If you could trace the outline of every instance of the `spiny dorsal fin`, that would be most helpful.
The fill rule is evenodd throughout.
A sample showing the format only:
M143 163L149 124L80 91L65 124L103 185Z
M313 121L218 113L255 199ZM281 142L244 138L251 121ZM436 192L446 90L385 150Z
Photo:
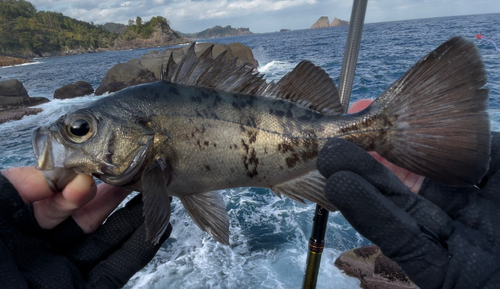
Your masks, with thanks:
M185 196L180 198L184 207L191 217L201 230L209 233L214 239L223 244L229 245L229 217L226 209L226 205L223 200L221 195L216 191L213 191L204 193Z
M330 211L337 211L336 207L331 204L324 196L324 191L326 180L318 171L314 171L303 176L278 185L276 185L270 188L277 196L281 198L281 194L297 202L304 203L303 199L306 199L317 204Z
M237 57L226 62L226 50L214 60L212 55L213 45L208 48L197 58L195 52L195 43L193 43L185 53L179 64L175 65L171 56L163 76L164 81L217 89L222 91L253 95L257 95L287 100L309 109L322 113L334 115L342 114L343 110L336 87L333 81L324 70L308 61L303 61L276 83L272 82L268 83L264 80L263 75L253 72L253 65L246 63L240 66L236 65Z
M170 56L165 69L161 74L162 74L161 81L171 82L172 77L174 74L175 69L176 71L177 65L173 59L173 53L170 53ZM163 71L163 66L162 69Z
M219 56L215 58L210 66L203 72L202 72L198 78L197 82L197 86L206 87L211 87L212 79L212 78L216 77L221 70L224 66L226 62L226 55L227 51L223 51Z
M186 80L188 80L193 69L193 67L197 62L197 57L195 53L195 44L193 43L184 54L179 64L178 65L177 69L176 69L172 78L172 82L178 83L182 83L187 84Z
M192 66L188 74L190 74L189 75L186 80L186 84L191 85L195 84L201 74L202 73L207 70L207 68L211 66L211 65L214 61L212 54L212 52L214 45L212 45L206 49L200 56Z

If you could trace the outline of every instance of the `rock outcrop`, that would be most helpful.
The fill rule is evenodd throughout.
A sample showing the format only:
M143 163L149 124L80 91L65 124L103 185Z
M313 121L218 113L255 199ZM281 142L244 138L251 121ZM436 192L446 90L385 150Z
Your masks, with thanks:
M23 85L22 82L16 79L12 79L8 80L5 80L0 82L0 96L9 97L29 97L27 91Z
M55 90L54 95L54 99L63 99L79 97L91 94L95 91L94 90L91 84L87 82L83 81L77 81L77 82L70 84L68 84L60 88Z
M0 55L0 67L5 66L9 66L23 64L32 62L31 60L22 58L18 58L9 56L6 56Z
M169 28L163 29L158 26L153 33L152 36L146 39L138 38L131 40L119 39L115 40L112 50L117 50L134 49L150 47L165 46L170 46L188 42L188 40L179 36L176 32Z
M311 27L311 29L320 28L330 27L330 25L329 18L326 16L321 16Z
M167 64L171 54L175 62L179 63L188 48L188 46L178 48L170 49L163 51L153 51L140 57L140 59L134 59L126 63L118 64L110 69L95 92L95 95L100 95L106 92L114 92L120 90L129 86L156 81L160 80L160 67ZM238 56L236 64L239 66L248 63L256 69L259 63L254 58L252 50L248 47L240 43L232 43L227 45L215 44L212 52L214 58L221 54L223 51L227 50L226 57L226 62ZM199 57L212 43L197 43L195 47L195 52Z
M335 17L331 24L330 25L329 18L326 16L322 16L312 25L311 29L318 28L333 27L349 25L349 21L347 21L341 20Z
M341 26L345 26L349 25L349 21L347 21L341 20L335 17L330 26L333 27Z
M29 97L27 91L19 80L15 79L0 81L0 123L8 121L21 119L23 116L28 115L36 114L42 111L40 108L29 108L29 107L50 101L46 98L40 97Z
M344 252L335 262L335 266L344 271L347 275L358 278L361 282L360 287L366 289L418 289L419 287L412 282L399 265L382 254L379 247L373 245L371 246L365 246Z
M121 63L114 66L109 70L99 86L95 91L95 95L101 95L107 92L115 92L127 87L156 81L152 73L142 66L140 60L136 58L131 60L126 63Z

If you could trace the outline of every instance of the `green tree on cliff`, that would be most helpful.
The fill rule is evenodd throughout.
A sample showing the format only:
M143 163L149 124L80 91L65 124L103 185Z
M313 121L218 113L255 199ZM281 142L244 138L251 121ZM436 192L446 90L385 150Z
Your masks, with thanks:
M136 38L143 38L143 39L151 37L155 30L156 29L166 30L170 30L170 26L169 21L165 18L161 16L156 16L151 18L150 20L143 23L141 17L137 16L135 22L131 18L128 22L127 30L124 32L122 37L126 40L130 40Z
M7 54L22 54L27 55L64 51L70 49L88 49L105 48L113 46L115 39L120 38L126 40L132 40L136 38L149 38L158 29L170 29L168 20L160 16L152 17L150 21L143 22L142 18L137 16L136 20L130 20L124 32L120 35L107 30L104 26L77 20L55 12L39 11L29 2L22 0L0 0L0 53Z

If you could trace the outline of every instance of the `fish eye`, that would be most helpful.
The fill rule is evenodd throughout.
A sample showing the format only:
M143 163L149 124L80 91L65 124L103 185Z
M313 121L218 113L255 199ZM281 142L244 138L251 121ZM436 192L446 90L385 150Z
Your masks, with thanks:
M78 137L82 137L86 135L90 132L90 125L87 120L83 119L78 119L69 125L69 132L74 136Z
M95 129L94 130L95 123L87 117L75 117L70 120L66 125L65 135L72 141L76 143L82 143L86 141L92 137L94 133Z

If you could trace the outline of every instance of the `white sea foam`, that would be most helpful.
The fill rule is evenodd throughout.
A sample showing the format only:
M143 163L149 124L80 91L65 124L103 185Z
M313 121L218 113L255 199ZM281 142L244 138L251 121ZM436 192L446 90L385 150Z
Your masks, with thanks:
M18 130L26 127L47 125L51 123L64 114L68 112L100 98L104 97L105 95L95 97L94 94L70 99L54 99L49 102L38 105L32 108L41 108L43 111L35 115L24 116L21 120L15 121L7 122L1 125L2 130Z
M24 66L39 64L43 63L43 61L34 61L36 62L31 62L27 63L19 64L8 66L4 66L0 67L0 69L11 68L11 67Z
M130 288L301 288L307 255L307 232L301 229L302 214L310 214L314 209L314 204L290 206L290 200L283 200L269 192L257 193L249 189L221 191L229 208L231 236L231 246L222 245L200 230L189 217L178 199L174 199L171 218L173 227L171 236L148 266L136 274L126 285ZM335 288L354 288L359 285L359 281L343 274L332 264L341 252L332 248L325 248L318 280L318 288L327 288L335 284ZM274 235L287 236L283 241L272 240ZM263 226L267 228L257 235L253 233Z
M291 71L296 65L296 63L289 62L285 61L272 60L272 61L266 63L266 62L261 62L266 64L259 66L258 71L261 73L266 75L266 79L269 81L273 80L277 81L282 78L285 74ZM260 61L258 62L261 63Z

